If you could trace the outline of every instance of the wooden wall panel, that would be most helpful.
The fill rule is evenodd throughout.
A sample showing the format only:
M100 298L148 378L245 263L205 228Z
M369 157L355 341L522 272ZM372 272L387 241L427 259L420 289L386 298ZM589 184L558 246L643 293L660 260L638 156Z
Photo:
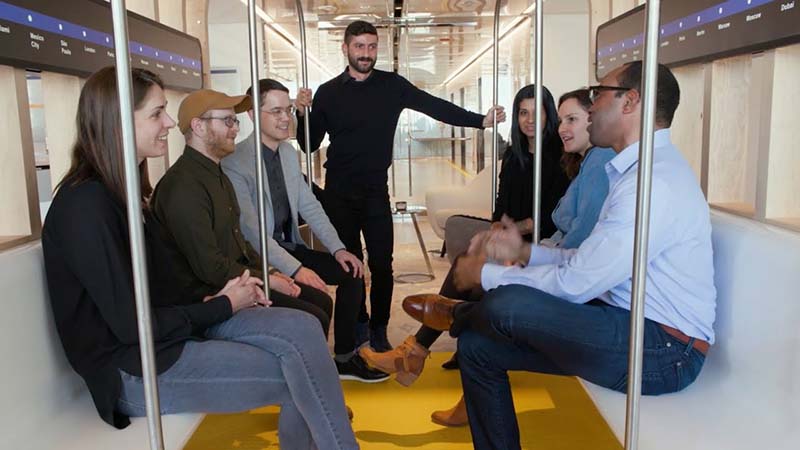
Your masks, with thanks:
M777 49L775 55L769 152L766 215L768 219L781 220L800 229L800 153L797 148L800 141L800 128L797 123L797 108L800 101L800 44Z
M155 0L126 0L125 3L126 9L151 19L155 20L156 10L156 5Z
M75 121L81 88L81 82L79 77L49 72L42 72L41 77L45 119L46 138L50 167L50 176L53 189L66 173L71 165L71 148L76 138L76 128Z
M7 66L0 66L0 111L4 112L3 120L0 120L0 157L0 231L0 247L17 237L26 236L39 237L41 220L39 212L33 146L25 71Z
M170 167L182 155L185 144L185 140L177 126L178 115L178 111L181 101L185 98L187 94L178 91L166 90L167 103L167 112L176 122L176 127L170 131L168 138L169 152L167 156L167 163Z
M709 183L708 194L709 202L745 214L753 214L755 209L755 170L747 167L756 149L749 148L749 134L754 126L750 101L752 66L752 55L745 55L715 61L712 65L713 79L711 94L711 121L709 145Z
M703 133L703 120L705 76L705 69L703 63L672 69L679 84L681 93L681 100L672 124L671 131L673 142L681 151L687 159L699 180L701 179L702 167Z
M611 4L612 8L612 17L616 17L632 9L637 6L636 0L612 0Z
M184 0L157 0L157 20L161 23L177 30L183 31L185 30L184 7Z

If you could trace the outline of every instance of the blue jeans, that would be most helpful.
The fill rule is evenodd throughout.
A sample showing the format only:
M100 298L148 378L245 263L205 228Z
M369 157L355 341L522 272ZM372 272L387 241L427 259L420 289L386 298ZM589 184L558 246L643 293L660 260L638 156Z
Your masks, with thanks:
M359 449L347 415L340 382L318 322L311 314L291 309L270 307L244 309L225 321L206 330L207 341L187 341L177 363L158 376L161 414L187 412L237 412L272 404L281 404L278 430L281 449ZM144 416L145 412L142 378L122 372L123 388L117 409L130 416Z
M490 449L514 450L520 448L519 434L507 371L518 370L561 375L575 375L599 385L622 392L627 390L628 351L630 328L630 311L597 301L584 304L573 304L533 288L511 284L492 290L470 312L466 326L458 341L459 363L474 447L479 450ZM656 322L645 320L642 394L651 395L680 391L694 381L701 369L705 358L700 352L670 336Z

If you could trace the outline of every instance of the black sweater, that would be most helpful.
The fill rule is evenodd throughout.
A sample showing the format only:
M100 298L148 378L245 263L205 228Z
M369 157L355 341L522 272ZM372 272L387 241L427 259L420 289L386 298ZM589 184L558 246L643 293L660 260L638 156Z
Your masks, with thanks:
M466 110L418 89L403 77L394 73L374 69L368 78L360 82L353 79L346 68L343 73L320 86L314 97L312 108L310 134L312 150L316 150L327 131L330 141L325 166L327 170L326 185L350 186L383 184L387 183L387 171L392 161L393 140L398 119L403 109L408 108L421 112L437 120L456 126L482 128L483 116ZM298 131L297 136L302 149L306 149L304 133ZM298 130L303 130L303 117L299 116Z
M504 154L499 179L499 186L492 221L499 221L504 213L516 221L531 218L533 209L532 201L533 195L533 159L530 153L524 154L522 162L509 148ZM550 237L557 229L552 220L552 213L569 185L570 181L563 170L558 159L552 156L560 151L548 151L543 151L540 217L540 237Z
M75 186L67 184L60 188L49 210L43 230L42 241L49 294L58 333L70 364L85 380L101 418L119 429L129 425L129 419L115 410L121 388L119 369L141 377L137 325L126 213L125 209L99 181L88 181ZM204 303L199 299L179 298L170 268L170 255L160 237L162 232L153 215L145 211L145 233L153 334L158 374L166 371L179 357L185 341L199 338L207 327L230 318L233 310L227 297L219 297Z

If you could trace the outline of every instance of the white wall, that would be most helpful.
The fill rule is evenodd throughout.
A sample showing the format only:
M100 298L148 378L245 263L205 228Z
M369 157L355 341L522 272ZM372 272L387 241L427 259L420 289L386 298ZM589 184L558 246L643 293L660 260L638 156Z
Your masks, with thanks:
M563 15L548 15L544 29L544 49L543 70L544 84L549 88L556 99L562 94L588 85L589 62L584 56L589 53L589 19L587 14L565 14Z
M233 24L210 24L208 28L209 32L209 43L210 67L212 72L217 69L236 69L240 83L231 82L230 76L216 77L212 74L210 88L223 92L229 95L242 95L251 84L248 29L245 23L237 23ZM240 131L236 142L243 140L251 133L253 128L252 123L246 114L239 114ZM258 38L259 46L259 62L262 67L259 73L260 77L265 75L263 68L263 49L262 40ZM237 85L240 90L235 92Z

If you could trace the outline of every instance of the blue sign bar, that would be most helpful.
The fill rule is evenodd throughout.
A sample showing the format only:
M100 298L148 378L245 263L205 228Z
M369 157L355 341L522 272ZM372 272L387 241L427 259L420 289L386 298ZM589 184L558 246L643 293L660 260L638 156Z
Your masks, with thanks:
M0 1L0 18L21 25L47 32L82 41L88 43L112 49L114 48L114 41L112 35L65 21L43 14ZM154 48L134 41L129 41L129 51L134 54L171 64L185 67L189 69L197 70L201 69L201 61L167 51Z
M674 35L716 22L737 14L777 1L778 0L729 0L663 25L660 31L662 41ZM643 33L636 36L598 48L597 53L598 58L605 58L625 51L633 47L640 46L643 41Z

